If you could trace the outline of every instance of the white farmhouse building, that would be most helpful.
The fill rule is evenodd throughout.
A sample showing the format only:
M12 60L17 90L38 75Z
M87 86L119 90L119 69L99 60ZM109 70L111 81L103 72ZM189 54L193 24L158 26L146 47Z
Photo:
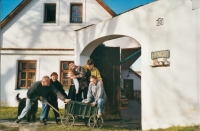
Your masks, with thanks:
M75 61L74 53L75 35L75 30L110 19L116 14L100 1L92 0L24 0L1 24L1 63L1 104L8 106L18 106L14 99L17 93L22 97L26 96L27 89L32 82L39 80L45 75L49 75L54 71L59 74L59 78L66 87L67 82L66 73L68 67L67 63L70 61Z
M104 48L108 51L103 54L101 68L107 70L101 75L105 76L110 74L118 78L119 74L120 57L119 53L121 49L116 47L136 48L141 47L141 68L142 76L141 80L142 100L142 130L161 128L165 128L174 125L178 125L182 126L189 125L200 124L199 106L200 100L200 88L199 84L200 50L199 42L200 26L200 0L159 0L129 11L117 16L99 0L25 0L28 4L20 7L24 7L21 11L17 13L13 19L3 25L1 29L0 45L1 49L1 104L8 106L17 106L14 100L17 93L21 93L21 96L25 96L27 89L22 89L27 87L35 80L40 80L43 75L49 75L54 71L58 72L60 77L59 79L64 84L68 82L65 77L67 69L67 61L74 61L78 65L84 65L98 45L104 43L112 48ZM115 95L118 83L113 83L113 89L115 92L107 92L108 96L113 96L112 103L108 100L108 103L118 105L117 97ZM111 113L107 116L117 118L120 114L117 109ZM155 65L150 55L157 51L158 59L154 59ZM103 83L107 84L107 79L111 83L116 80L110 77L105 79ZM109 70L102 66L106 63L112 64ZM165 65L160 65L166 62L166 57L170 64ZM108 42L114 38L116 42L113 44ZM123 39L130 42L123 43L118 39ZM80 12L82 15L74 15L73 12ZM167 51L168 55L163 55L161 51ZM160 61L158 66L156 60Z

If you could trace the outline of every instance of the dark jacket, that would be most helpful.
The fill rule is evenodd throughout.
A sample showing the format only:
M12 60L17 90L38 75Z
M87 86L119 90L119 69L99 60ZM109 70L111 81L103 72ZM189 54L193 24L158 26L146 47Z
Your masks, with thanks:
M45 97L47 97L48 94L51 93L55 95L56 97L56 94L58 98L63 101L65 100L65 96L62 95L61 92L56 89L53 84L50 84L50 86L42 86L41 81L38 81L34 83L29 87L27 94L27 97L32 100L39 100L39 98L40 96Z
M55 82L51 79L50 78L51 84L53 84L58 91L60 91L61 94L66 98L68 98L68 95L66 94L64 89L63 88L62 84L58 81L56 80ZM55 93L49 92L48 97L47 95L48 100L57 101L58 98L56 98L58 97L53 94Z

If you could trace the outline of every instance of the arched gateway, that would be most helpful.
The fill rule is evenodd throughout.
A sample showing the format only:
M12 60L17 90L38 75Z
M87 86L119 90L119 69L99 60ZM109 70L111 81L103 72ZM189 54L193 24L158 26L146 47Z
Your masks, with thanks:
M194 62L198 59L197 45L195 41L195 27L193 21L197 20L194 14L195 10L192 9L192 1L188 0L160 0L125 13L106 21L76 31L75 52L75 58L76 64L84 65L86 61L90 56L92 52L97 46L105 41L126 36L136 40L142 46L141 55L142 53L141 64L142 78L141 82L142 98L142 129L163 128L175 125L181 125L179 126L198 124L199 113L198 109L199 92L198 79L198 63L196 66ZM171 63L170 66L152 67L153 63L151 57L151 53L157 51L161 51L164 50L169 50L170 54L170 58L167 60ZM193 63L194 68L190 68L192 63ZM193 52L195 53L188 53Z

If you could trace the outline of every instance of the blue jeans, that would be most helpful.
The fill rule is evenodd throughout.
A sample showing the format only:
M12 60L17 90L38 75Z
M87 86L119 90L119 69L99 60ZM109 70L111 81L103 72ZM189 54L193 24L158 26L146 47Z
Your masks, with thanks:
M102 114L104 105L105 104L105 100L103 98L99 98L97 101L98 114ZM81 102L87 102L87 99L85 99ZM93 98L90 102L91 103L95 101Z
M21 113L18 117L18 119L22 119L31 108L32 104L33 101L28 98L26 98L26 105L24 109L23 109ZM40 118L40 120L43 120L45 117L47 110L47 104L45 102L41 101L42 107L42 112ZM46 100L46 98L43 99Z

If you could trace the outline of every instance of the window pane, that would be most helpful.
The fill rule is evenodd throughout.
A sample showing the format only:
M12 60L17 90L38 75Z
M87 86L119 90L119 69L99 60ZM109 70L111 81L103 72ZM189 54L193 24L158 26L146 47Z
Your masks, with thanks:
M19 68L23 70L26 69L27 65L27 63L21 63L21 68Z
M21 74L20 78L22 79L26 79L26 72L21 72Z
M36 63L29 63L29 69L36 69Z
M76 6L72 5L72 11L75 11L76 10Z
M80 16L82 14L79 12L78 11L77 16Z
M21 87L26 87L26 80L20 80L19 85Z
M30 87L33 83L35 81L31 80L28 80L28 87Z
M68 70L68 62L63 62L62 65L62 70Z
M73 17L73 21L75 22L76 21L76 17Z
M79 16L77 19L78 22L81 22L81 18Z
M61 78L65 79L68 79L67 74L68 73L63 73L63 77Z
M29 72L28 75L29 73L28 78L29 79L35 79L35 73L33 72Z
M63 89L65 90L69 90L70 84L69 86L68 80L64 80L60 83L63 85Z
M72 12L72 15L73 17L76 16L76 12Z
M81 10L81 6L79 6L81 5L77 6L77 10Z

